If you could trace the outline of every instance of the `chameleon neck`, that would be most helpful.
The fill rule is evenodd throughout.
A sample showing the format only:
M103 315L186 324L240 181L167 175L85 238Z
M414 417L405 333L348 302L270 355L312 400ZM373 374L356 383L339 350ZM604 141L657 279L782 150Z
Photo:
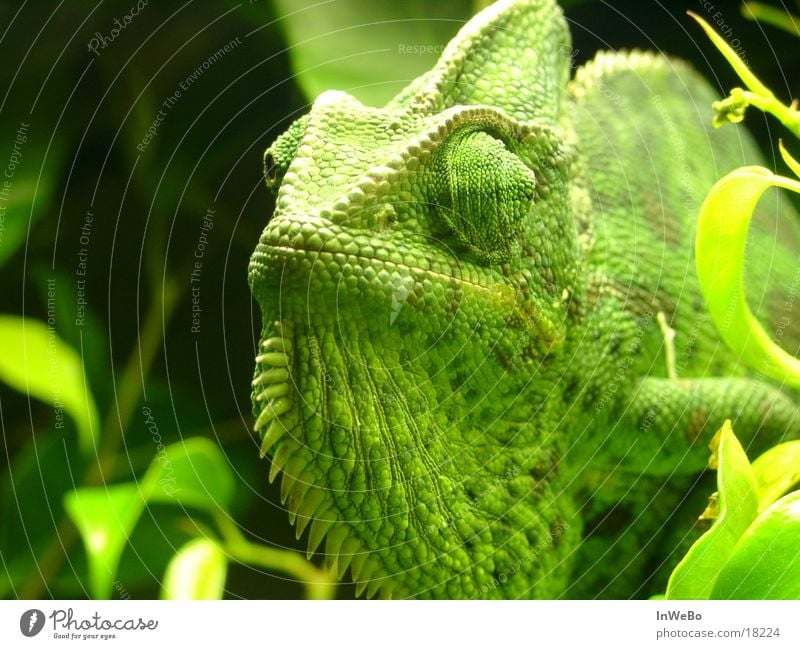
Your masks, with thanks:
M572 546L561 541L580 532L558 476L569 473L561 461L568 438L543 422L552 422L563 405L557 376L546 380L552 359L533 344L530 332L505 325L505 335L490 334L504 329L489 312L483 327L466 332L459 317L423 328L413 306L398 299L399 304L390 321L370 324L355 318L314 317L307 309L295 315L285 304L279 321L267 321L256 380L273 401L262 412L265 449L273 452L272 478L282 471L282 496L301 533L312 519L309 543L313 551L327 535L326 554L338 559L340 573L352 563L354 580L370 591L390 595L477 597L549 595L554 580L543 578L564 556L553 548ZM261 380L269 372L280 381ZM269 350L281 347L283 356Z

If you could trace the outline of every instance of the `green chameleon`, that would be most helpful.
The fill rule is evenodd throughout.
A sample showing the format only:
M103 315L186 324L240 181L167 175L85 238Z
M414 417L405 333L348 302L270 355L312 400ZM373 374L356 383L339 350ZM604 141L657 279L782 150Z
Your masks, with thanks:
M551 0L500 0L463 26L435 66L382 108L366 107L345 92L327 91L265 153L266 180L277 202L249 264L249 283L264 315L252 400L263 454L271 457L270 481L282 474L281 493L298 537L307 529L309 554L321 551L342 578L349 566L357 593L387 597L477 598L647 596L639 587L664 568L659 562L681 538L669 537L682 502L707 464L709 439L727 417L746 446L763 447L797 431L795 398L740 365L719 340L700 295L692 258L694 220L704 196L719 176L759 156L743 130L710 128L713 90L685 64L650 53L601 53L571 77L570 38L563 14ZM775 197L754 223L747 277L761 321L782 323L780 341L788 347L800 340L800 320L792 315L800 237L789 208ZM693 521L704 506L687 508Z

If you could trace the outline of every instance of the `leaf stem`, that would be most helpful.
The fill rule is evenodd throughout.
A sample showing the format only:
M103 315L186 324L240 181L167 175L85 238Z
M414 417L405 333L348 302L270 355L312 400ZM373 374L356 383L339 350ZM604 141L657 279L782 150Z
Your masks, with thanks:
M742 96L748 104L755 107L765 113L771 114L775 117L788 129L797 137L800 138L800 112L796 108L796 101L793 101L791 105L787 105L780 101L771 93L766 96L747 91L742 91Z
M118 459L117 454L143 388L143 380L148 374L161 343L166 324L170 320L180 294L175 276L170 275L164 280L163 289L152 302L145 319L138 345L134 346L125 365L117 392L117 407L106 419L101 437L101 447L97 455L97 461L91 464L80 484L84 486L96 486L103 483L113 472ZM61 567L78 535L69 518L64 514L58 524L55 536L37 559L37 566L21 590L19 595L23 599L39 599L48 587L50 581Z
M800 35L800 20L790 12L778 9L760 2L744 2L741 8L742 15L749 20L755 20L776 27L796 36Z
M223 547L230 557L240 562L282 572L304 582L309 599L333 599L338 581L329 571L319 568L298 553L293 551L273 548L248 541L225 512L221 511L214 517L224 540Z

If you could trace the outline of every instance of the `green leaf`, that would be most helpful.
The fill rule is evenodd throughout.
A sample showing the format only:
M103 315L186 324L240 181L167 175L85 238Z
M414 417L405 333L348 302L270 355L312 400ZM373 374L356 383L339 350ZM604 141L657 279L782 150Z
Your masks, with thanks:
M779 139L779 149L782 157L784 161L796 176L800 177L800 164L789 152L785 147L782 139Z
M149 501L178 504L189 507L194 507L209 511L228 508L232 502L235 486L234 477L229 465L218 446L209 439L196 437L164 447L160 445L143 482L143 488Z
M7 169L13 176L0 178L0 262L0 268L4 265L27 239L31 227L43 214L47 214L53 202L55 183L63 166L62 143L57 139L50 142L43 141L40 135L37 141L29 140L27 130L19 123L17 133L4 132L3 142L7 143L14 160L21 160L11 169ZM15 149L17 155L11 152Z
M800 599L800 520L800 492L794 492L777 501L757 518L741 538L717 579L711 596L716 599Z
M444 46L470 16L473 4L468 0L449 0L431 3L418 0L378 3L368 0L335 0L331 2L316 0L273 0L289 47L290 60L297 83L310 101L328 89L345 90L367 105L382 106L416 77L428 71L439 57Z
M728 43L703 19L692 11L686 12L702 27L708 37L716 47L723 55L740 78L750 90L764 96L770 96L773 94L760 81Z
M777 27L795 36L800 36L800 19L787 11L758 2L744 2L741 7L741 13L746 18Z
M0 356L0 379L12 387L40 400L53 405L55 413L55 429L63 428L64 411L68 412L75 422L78 430L80 447L85 452L90 452L96 446L99 429L97 410L86 380L81 357L56 335L55 329L40 321L13 316L0 316L0 339L3 345L3 352Z
M227 557L218 544L208 539L194 539L182 547L175 555L168 565L162 587L161 599L198 600L215 600L222 599L227 569Z
M231 503L235 486L232 472L220 450L212 441L204 438L191 438L183 442L159 447L141 483L127 483L109 487L83 488L68 492L65 497L65 508L81 534L88 555L90 590L94 598L107 598L116 577L120 556L144 509L146 502L165 503L211 511L225 510Z
M800 481L800 441L792 441L775 446L764 453L753 462L752 468L759 490L759 508L762 512Z
M138 485L130 483L106 487L82 488L66 493L64 501L65 509L79 531L85 546L89 563L90 593L94 599L107 599L110 595L112 585L116 577L119 561L127 539L140 517L144 507L143 495Z
M701 288L716 327L728 347L751 367L795 387L800 387L800 361L780 348L766 333L748 307L745 296L743 273L748 229L753 212L762 194L770 187L782 187L800 193L800 182L779 176L762 167L743 167L728 174L715 184L706 198L701 209L695 245L697 270Z
M694 543L670 577L666 592L666 599L708 599L719 571L726 562L738 540L757 515L758 507L758 493L755 479L746 455L731 428L730 421L726 421L712 442L712 451L717 450L712 457L712 466L716 463L718 494L716 520L710 529Z

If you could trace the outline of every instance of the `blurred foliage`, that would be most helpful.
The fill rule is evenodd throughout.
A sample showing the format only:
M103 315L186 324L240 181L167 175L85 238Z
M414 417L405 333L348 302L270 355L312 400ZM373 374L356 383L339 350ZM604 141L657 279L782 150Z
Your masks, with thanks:
M278 485L269 486L253 433L249 389L261 320L246 283L247 261L273 204L260 176L263 149L327 87L345 90L378 105L432 65L441 48L482 1L368 3L361 0L302 2L255 0L242 3L149 3L134 15L128 3L2 3L0 21L5 27L0 45L7 79L0 94L0 314L0 422L4 439L0 488L0 595L7 597L331 597L331 577L304 558L280 502ZM689 31L683 7L631 0L566 2L578 66L600 49L637 47L663 50L688 59L720 89L732 86L733 74L708 67L709 46ZM765 32L739 15L739 2L714 2L737 38L748 44L750 65L773 76L763 77L770 87L790 96L779 62L793 60L795 41L783 31ZM765 121L750 120L763 142L772 141ZM352 597L352 587L340 585L337 596Z
M800 599L800 490L784 496L800 479L800 442L792 441L772 447L751 465L728 420L712 441L711 467L717 470L717 490L702 518L714 520L712 527L695 542L672 573L666 591L665 599ZM780 187L800 194L800 181L777 175L765 167L750 166L734 170L718 181L710 191L701 208L696 239L696 261L701 287L717 330L733 352L753 368L796 388L800 386L800 361L775 344L748 308L743 283L748 229L756 204L768 187ZM742 121L749 106L775 116L793 135L800 138L800 115L793 100L790 105L780 101L731 46L701 16L691 13L746 87L734 87L727 98L714 103L716 126ZM755 2L742 7L744 14L778 26L799 36L794 17ZM796 176L800 176L800 165L779 142L779 148L785 164Z
M732 352L753 368L796 388L800 387L800 360L785 351L773 341L750 310L746 300L743 281L748 230L756 205L766 190L772 187L779 187L800 194L800 180L774 174L770 169L758 166L748 166L734 170L718 181L709 193L700 209L695 245L697 270L701 287L710 313L720 334ZM737 123L743 120L748 107L754 107L777 118L796 137L800 140L800 112L793 101L790 105L780 101L746 64L737 53L703 18L691 13L715 46L724 56L746 88L734 87L728 97L712 104L715 111L714 124L719 127L729 122ZM779 149L785 164L796 176L800 176L800 164L788 153L781 140ZM747 6L751 13L754 6Z
M800 490L785 494L798 479L797 442L789 442L774 447L751 465L728 420L714 438L710 466L717 469L717 488L703 517L714 521L710 529L695 542L670 576L665 599L800 599L800 554L796 551L800 544Z

